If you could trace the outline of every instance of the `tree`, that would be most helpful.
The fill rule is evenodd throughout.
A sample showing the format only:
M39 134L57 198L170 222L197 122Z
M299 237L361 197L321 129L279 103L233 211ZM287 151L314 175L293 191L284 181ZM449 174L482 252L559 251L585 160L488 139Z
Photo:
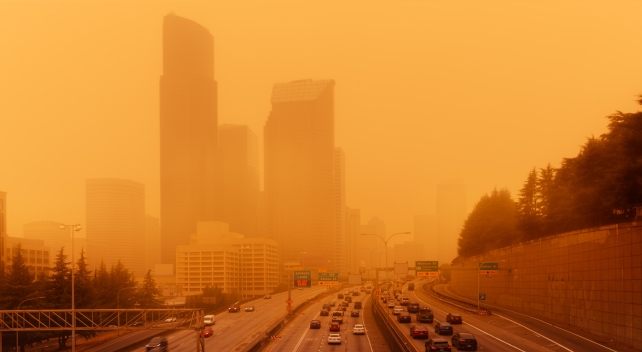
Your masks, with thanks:
M541 221L539 211L540 196L538 192L537 183L538 179L536 170L534 167L530 172L524 185L520 192L520 196L517 203L518 217L519 217L518 226L527 239L537 238L540 234Z
M2 297L2 306L6 309L15 309L21 301L34 296L34 275L30 272L22 254L21 244L18 244L15 249L15 254L9 267L4 280L4 291Z
M540 217L542 234L551 234L550 227L551 217L550 219L551 200L553 196L554 189L554 182L556 170L549 163L546 168L541 168L537 182L537 192L539 197L539 201L537 205L537 211Z
M157 307L160 302L156 297L160 295L161 291L156 284L155 280L151 274L151 270L148 271L143 280L143 284L142 288L138 292L137 297L137 301L141 308L146 308Z
M136 286L136 282L134 279L134 274L125 267L119 259L117 264L111 268L109 275L110 279L110 286L107 292L111 299L108 306L113 307L119 306L122 308L127 307L132 308L136 302L134 298L135 294L134 290L123 290L118 294L119 291L124 288L132 288Z
M458 242L459 246L459 255L463 257L467 257L483 253L490 250L503 247L514 243L518 243L523 237L517 228L517 208L515 202L511 199L510 192L506 189L497 190L495 188L492 193L482 196L464 223Z
M51 308L62 309L67 309L71 308L71 269L67 266L70 264L67 260L67 255L64 254L64 247L62 247L56 256L55 263L48 283L47 294L47 300ZM67 341L71 335L71 332L63 330L57 333L59 349L65 349ZM59 323L63 323L61 320Z

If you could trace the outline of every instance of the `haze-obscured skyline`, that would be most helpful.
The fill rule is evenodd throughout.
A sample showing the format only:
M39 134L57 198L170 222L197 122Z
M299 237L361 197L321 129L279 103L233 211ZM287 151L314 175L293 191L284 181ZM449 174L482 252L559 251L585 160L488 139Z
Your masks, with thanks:
M259 2L214 4L197 1L185 3L120 2L116 3L0 2L0 40L2 47L0 90L1 152L0 191L7 192L8 234L22 237L22 225L32 221L49 220L70 223L85 223L85 179L111 177L130 179L145 184L147 214L159 217L159 79L162 72L162 19L170 11L204 25L214 37L214 77L218 83L219 123L247 124L258 137L261 156L263 152L263 127L269 113L272 85L305 78L335 80L335 144L346 152L347 206L360 209L364 224L374 215L385 221L388 232L413 231L414 214L435 214L436 184L452 178L465 180L468 213L483 194L507 186L514 198L532 167L558 166L563 157L574 157L588 137L606 132L606 116L618 110L630 112L639 110L634 98L642 92L642 50L637 44L642 36L642 2L463 2L443 4L429 2L349 4L331 1L314 4L293 1L274 3ZM397 236L390 244L413 238Z

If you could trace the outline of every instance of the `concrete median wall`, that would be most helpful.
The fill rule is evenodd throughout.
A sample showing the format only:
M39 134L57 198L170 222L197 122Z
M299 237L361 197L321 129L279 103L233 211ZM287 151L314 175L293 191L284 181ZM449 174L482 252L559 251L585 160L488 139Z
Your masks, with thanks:
M560 324L575 326L634 348L642 350L642 223L629 223L582 230L544 238L465 259L460 263L453 265L451 288L455 293L476 301L478 291L486 294L485 304L508 308ZM499 274L490 278L477 274L479 262L499 262Z

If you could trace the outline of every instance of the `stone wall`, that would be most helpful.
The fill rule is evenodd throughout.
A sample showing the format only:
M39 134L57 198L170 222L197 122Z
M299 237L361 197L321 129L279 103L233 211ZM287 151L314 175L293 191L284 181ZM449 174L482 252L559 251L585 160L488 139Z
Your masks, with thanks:
M451 287L458 294L476 301L478 289L487 295L485 304L503 307L562 324L575 326L635 348L642 349L642 223L629 223L588 229L552 236L472 257L453 265ZM477 269L480 262L499 262L499 274L489 278L479 274Z

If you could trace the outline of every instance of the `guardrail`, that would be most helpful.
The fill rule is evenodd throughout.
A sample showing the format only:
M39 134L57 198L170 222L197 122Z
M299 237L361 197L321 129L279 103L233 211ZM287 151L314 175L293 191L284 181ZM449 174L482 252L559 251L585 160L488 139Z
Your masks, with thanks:
M475 313L479 315L487 315L489 316L493 314L490 309L481 306L477 307L477 304L465 301L448 296L442 294L434 290L435 283L430 283L422 286L423 291L434 298L439 300L447 304L452 305L461 309ZM429 285L429 290L425 289Z

